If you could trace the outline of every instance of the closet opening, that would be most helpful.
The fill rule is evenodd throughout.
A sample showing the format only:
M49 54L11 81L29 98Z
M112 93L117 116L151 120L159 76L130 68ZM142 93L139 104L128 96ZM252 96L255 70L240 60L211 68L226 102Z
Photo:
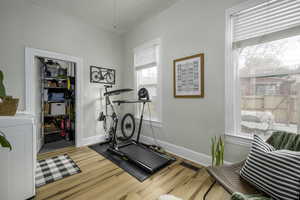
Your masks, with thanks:
M34 61L38 76L36 88L37 92L36 99L36 108L35 108L38 122L37 125L37 153L44 153L71 146L75 146L76 132L76 63L69 61L37 56L35 56Z

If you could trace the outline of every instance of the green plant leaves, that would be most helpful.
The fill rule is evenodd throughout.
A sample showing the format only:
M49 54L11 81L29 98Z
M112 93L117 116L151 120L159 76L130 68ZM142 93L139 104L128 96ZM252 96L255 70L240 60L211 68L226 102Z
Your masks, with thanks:
M213 166L215 163L215 156L216 142L215 138L212 138L211 141L212 142L211 146L212 164Z
M0 97L5 97L6 96L6 92L5 87L3 81L4 79L4 75L2 71L0 69Z
M217 136L214 136L211 140L211 152L212 162L212 166L219 166L224 164L224 153L225 147L224 142L222 137L221 135L218 139Z
M0 135L0 146L2 146L4 148L10 148L8 149L12 150L12 146L11 145L2 132L3 135Z

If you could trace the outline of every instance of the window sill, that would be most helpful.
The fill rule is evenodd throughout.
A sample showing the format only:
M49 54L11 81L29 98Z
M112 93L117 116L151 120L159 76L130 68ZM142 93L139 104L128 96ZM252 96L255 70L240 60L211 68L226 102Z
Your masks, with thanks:
M248 137L245 137L238 135L227 134L229 133L225 134L225 140L228 144L229 143L242 146L249 147L251 146L253 139Z
M143 119L143 124L150 126L152 125L154 127L161 128L162 126L162 122L157 120L155 120ZM135 118L137 122L137 126L139 123L140 118L136 117Z

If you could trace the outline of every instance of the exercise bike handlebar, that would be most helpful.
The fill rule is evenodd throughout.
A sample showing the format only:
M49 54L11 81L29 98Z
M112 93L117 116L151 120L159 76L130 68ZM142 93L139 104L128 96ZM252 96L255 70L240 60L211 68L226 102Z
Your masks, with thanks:
M119 105L124 104L130 104L135 103L133 104L142 103L149 103L152 101L150 100L115 100L111 102Z
M106 90L104 94L104 96L109 96L118 95L122 93L129 92L133 91L133 89L128 88L115 90L107 91L107 88L105 88Z

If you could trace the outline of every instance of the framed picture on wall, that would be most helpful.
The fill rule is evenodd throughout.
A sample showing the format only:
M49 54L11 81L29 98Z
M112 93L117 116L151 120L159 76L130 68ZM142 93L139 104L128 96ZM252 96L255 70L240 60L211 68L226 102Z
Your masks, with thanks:
M199 54L191 56L174 60L174 75L174 97L177 98L203 98L204 96L204 54Z
M116 73L115 69L100 67L94 66L90 66L90 82L92 83L96 83L107 84L114 85L116 80Z

